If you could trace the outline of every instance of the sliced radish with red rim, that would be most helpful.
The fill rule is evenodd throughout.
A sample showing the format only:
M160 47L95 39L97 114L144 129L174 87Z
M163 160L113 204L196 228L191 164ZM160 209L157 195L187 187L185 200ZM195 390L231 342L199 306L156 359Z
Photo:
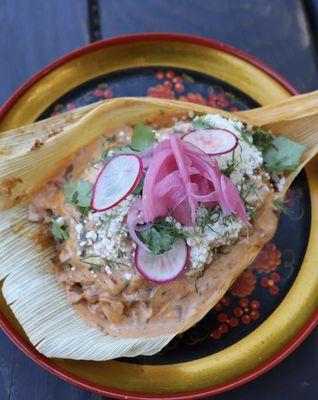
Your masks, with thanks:
M140 181L143 170L143 166L141 158L133 154L119 154L111 159L109 162L104 165L99 174L93 187L92 193L91 208L97 211L105 211L115 206L132 192Z
M224 129L216 128L208 128L210 129L194 130L190 131L183 135L182 139L196 146L207 154L215 156L225 154L234 150L238 143L238 137L234 133Z
M175 279L184 271L189 255L188 247L184 239L178 239L173 245L171 249L160 255L155 255L148 251L143 249L138 246L135 252L135 265L139 273L147 280L160 284L169 282Z

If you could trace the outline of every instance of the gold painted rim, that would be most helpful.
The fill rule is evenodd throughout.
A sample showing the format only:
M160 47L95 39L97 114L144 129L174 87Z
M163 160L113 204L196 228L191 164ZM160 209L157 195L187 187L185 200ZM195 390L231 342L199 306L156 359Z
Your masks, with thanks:
M249 335L235 344L215 354L193 361L178 364L154 366L125 363L119 361L99 362L76 361L57 359L53 360L57 365L87 380L106 386L122 390L153 393L171 393L201 389L224 383L241 375L260 365L276 353L293 338L316 309L318 302L318 247L314 244L318 233L318 181L314 173L318 166L318 160L314 159L306 169L309 185L312 207L311 231L307 249L301 269L291 289L275 312L260 326ZM0 131L9 129L32 122L51 104L68 91L93 78L112 72L142 66L161 66L178 67L200 72L224 80L247 94L261 104L267 104L287 98L290 94L281 84L260 69L250 63L228 53L208 47L178 42L169 42L160 41L123 44L99 49L70 60L50 72L28 89L12 107L0 124ZM8 309L0 299L1 308L15 328L22 332L21 328Z

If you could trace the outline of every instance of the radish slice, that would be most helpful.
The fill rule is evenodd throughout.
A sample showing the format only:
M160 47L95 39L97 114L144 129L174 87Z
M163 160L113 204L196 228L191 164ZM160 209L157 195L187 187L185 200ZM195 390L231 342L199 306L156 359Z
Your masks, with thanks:
M173 245L171 249L160 255L155 255L143 249L138 246L135 252L135 265L139 273L148 280L158 284L170 282L178 277L183 271L187 262L189 254L188 247L184 239L178 239Z
M234 150L238 143L238 137L233 133L227 130L223 129L215 128L210 128L212 129L193 130L183 135L182 139L193 144L206 153L210 155L218 155L225 154Z
M134 190L141 178L143 170L143 164L141 158L133 154L119 154L111 159L109 162L104 165L99 174L93 187L92 193L91 208L97 211L105 211L115 206Z

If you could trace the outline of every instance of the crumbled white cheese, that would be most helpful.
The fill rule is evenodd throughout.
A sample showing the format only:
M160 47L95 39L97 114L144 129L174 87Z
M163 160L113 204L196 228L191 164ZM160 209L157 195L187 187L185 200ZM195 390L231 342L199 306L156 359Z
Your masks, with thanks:
M110 267L107 265L106 265L104 269L107 274L112 275L112 271Z
M131 280L132 276L132 274L128 272L125 272L127 273L123 273L125 274L123 275L126 280Z
M204 206L199 206L197 220L199 224L197 225L182 228L191 233L191 237L186 239L190 249L190 260L192 268L200 269L206 264L212 261L213 253L214 248L224 245L231 244L233 240L237 239L240 232L243 227L243 223L234 217L230 219L222 216L222 214L211 224L207 224L203 230L200 221L201 219L203 221L208 211Z
M83 225L80 223L81 224L77 224L75 227L75 229L78 235L80 235L83 229Z
M75 225L80 248L85 247L85 256L93 255L107 258L115 262L121 262L130 265L135 247L134 243L128 234L128 229L126 219L128 211L131 206L134 199L132 195L128 197L111 209L104 212L100 212L96 213L90 212L82 224ZM105 270L107 273L112 274L108 266ZM119 249L123 256L118 258ZM84 235L85 241L83 238L83 231ZM78 225L82 226L77 228Z
M280 174L272 173L271 176L271 180L273 181L276 188L280 193L283 189L286 182L286 180L285 176Z
M97 233L94 231L92 230L86 233L86 239L92 239L90 240L95 241L97 238Z

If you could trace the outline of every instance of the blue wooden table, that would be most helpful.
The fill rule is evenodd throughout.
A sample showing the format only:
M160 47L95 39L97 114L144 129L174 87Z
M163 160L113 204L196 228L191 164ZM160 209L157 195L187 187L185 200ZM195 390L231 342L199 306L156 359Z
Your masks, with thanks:
M261 59L282 73L302 92L318 89L318 0L138 0L97 1L93 0L57 0L53 1L33 0L0 0L0 106L4 103L16 88L31 75L56 58L91 41L126 34L141 32L174 32L194 34L216 39L240 48ZM318 400L318 330L316 329L296 351L272 371L245 386L216 397L220 399L250 400L256 398L260 400L301 399ZM37 366L12 344L0 330L0 400L101 400L100 396L91 394L67 384Z

